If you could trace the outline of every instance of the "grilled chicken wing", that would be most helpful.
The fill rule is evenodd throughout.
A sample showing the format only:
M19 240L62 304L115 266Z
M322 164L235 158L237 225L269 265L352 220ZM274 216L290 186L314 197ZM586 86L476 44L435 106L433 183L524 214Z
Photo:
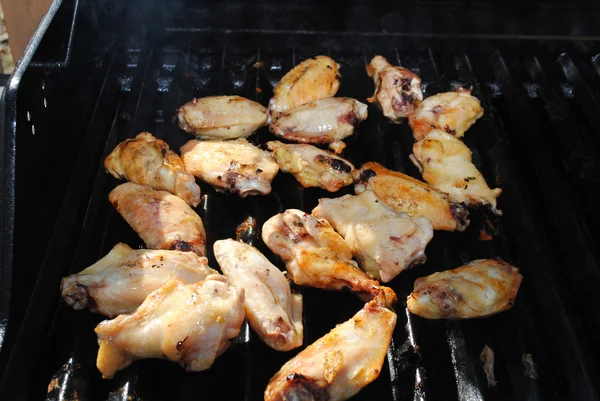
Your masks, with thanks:
M98 336L99 349L97 359L97 366L104 378L112 378L116 372L128 366L135 360L150 358L165 358L178 363L187 371L200 371L208 369L217 357L227 350L231 339L238 335L244 319L244 290L229 285L225 277L218 275L210 275L203 281L187 285L178 280L172 280L153 292L134 313L119 316L115 319L102 322L95 329Z
M244 306L247 320L252 328L266 344L279 351L287 351L301 346L303 341L302 308L302 296L291 294L290 286L284 274L254 247L231 239L215 241L214 250L215 257L223 272L229 279L232 285L245 289L245 299Z
M414 289L407 301L408 308L412 313L428 319L461 319L482 317L489 316L510 309L513 304L520 286L522 278L517 268L503 261L494 259L485 259L483 260L476 260L464 266L452 270L436 273L429 276L417 279L414 284Z
M168 144L147 132L143 132L137 135L135 139L129 139L119 144L105 160L104 165L107 171L116 178L150 186L155 189L168 191L178 196L194 207L200 203L200 189L192 175L186 171L181 158L169 148Z
M366 67L368 75L373 78L375 85L375 91L373 96L367 100L370 102L376 102L381 109L384 115L392 121L396 123L412 114L417 106L423 99L423 95L421 89L421 81L420 77L411 71L402 67L392 65L383 57L378 55L373 58L370 64Z
M458 231L464 231L469 223L469 215L467 209L461 205L449 201L448 196L438 191L433 187L402 173L386 169L376 162L368 162L359 170L354 173L355 185L355 190L357 194L367 190L373 191L378 198L398 212L404 212L413 217L424 217L428 219L435 230Z
M313 101L281 113L271 121L269 128L274 135L296 142L318 144L329 144L329 147L337 153L341 152L345 146L342 140L351 135L360 122L366 119L368 114L366 105L354 99L348 98L327 98Z
M501 192L501 188L490 189L482 175L472 162L471 151L462 141L447 133L439 130L433 130L424 139L414 144L412 161L421 169L424 180L442 192L447 193L452 201L459 203L463 202L470 206L489 205L492 211L498 215L503 214L497 208L497 199Z
M396 299L395 293L389 288L380 286L378 282L368 277L352 260L352 251L342 237L337 234L326 220L320 220L299 210L290 209L271 218L263 225L262 238L265 244L286 263L287 270L295 284L331 290L339 290L348 289L356 293L364 299L372 299L379 295L384 295L387 303L392 304Z
M259 128L267 124L267 109L258 103L239 96L210 96L192 101L180 107L178 111L179 126L185 131L201 139L219 139L224 140L250 136Z
M148 248L169 250L192 251L201 256L205 256L205 249L206 235L201 218L181 199L167 192L154 190L149 187L133 183L126 183L118 186L109 193L109 200L131 227L135 230L145 243Z
M331 153L307 144L285 144L278 141L271 141L266 144L279 165L282 171L293 174L303 187L319 187L334 193L343 187L351 184L353 180L352 174L354 170L354 166L346 160Z
M209 267L206 257L200 257L191 252L160 250L134 250L125 244L119 243L104 257L79 273L71 275L62 279L61 288L62 295L66 303L77 310L88 307L94 312L100 313L112 318L120 314L131 313L139 307L149 294L159 288L171 279L176 278L184 283L189 284L201 281L209 275L218 273Z
M328 220L336 231L340 233L351 247L361 266L369 275L385 283L390 281L404 270L412 265L425 262L425 248L433 236L433 229L431 223L426 218L420 217L412 218L404 214L398 214L394 210L377 199L372 191L366 191L357 196L349 195L334 199L319 199L319 205L311 212L315 217Z
M270 194L271 190L271 182L277 173L279 166L268 152L260 149L244 139L238 139L230 141L204 141L192 140L188 142L181 148L182 158L187 170L199 178L213 186L218 190L231 192L243 197L250 195Z
M367 304L349 320L337 326L327 334L308 347L284 365L271 379L265 391L264 401L289 401L293 400L306 401L343 401L353 396L379 376L387 353L397 318L396 314L380 304L376 299Z
M442 130L458 138L462 137L467 129L477 121L484 113L479 100L471 95L470 91L462 88L454 92L442 93L426 98L409 117L409 123L412 128L414 137L416 141L422 140L431 130L437 129Z
M340 83L339 66L334 60L327 56L317 56L306 60L297 65L285 75L273 89L274 95L270 101L269 108L272 117L275 117L278 113L290 110L304 104L315 100L333 97L337 93Z

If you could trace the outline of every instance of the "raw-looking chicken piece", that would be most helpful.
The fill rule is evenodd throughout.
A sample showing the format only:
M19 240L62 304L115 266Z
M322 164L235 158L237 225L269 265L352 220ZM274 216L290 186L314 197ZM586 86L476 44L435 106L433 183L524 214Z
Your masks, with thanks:
M470 150L462 141L451 135L440 130L433 130L425 138L413 145L413 155L411 159L421 171L424 180L440 191L449 195L450 200L459 203L463 202L469 206L489 205L492 212L498 215L503 213L497 209L497 199L501 192L501 188L490 189L481 173L472 162L472 154Z
M104 165L107 171L116 178L144 185L148 185L157 190L165 190L178 196L194 207L200 203L200 187L196 184L194 176L186 171L181 158L169 148L168 144L147 132L143 132L137 135L135 139L129 139L119 144L105 160Z
M426 98L409 117L409 122L413 131L413 135L416 141L420 141L431 131L435 129L442 130L458 138L462 137L467 129L477 121L483 114L483 109L478 99L472 96L470 90L460 88L455 92L442 93Z
M354 99L343 98L331 98L316 100L281 113L271 121L269 128L272 133L279 137L296 142L316 144L328 144L335 153L340 153L346 146L342 140L351 135L360 123L367 118L368 113L366 105Z
M384 57L378 55L373 58L370 64L366 67L368 75L373 78L375 85L375 91L372 97L367 100L370 102L376 102L385 116L395 123L399 123L402 118L406 118L414 112L416 106L423 100L423 96L421 88L421 80L419 76L406 68L391 65Z
M378 198L398 212L408 213L411 217L424 217L428 219L435 230L458 231L464 231L470 222L468 210L462 205L450 201L447 195L440 192L431 186L402 173L386 169L376 162L368 162L363 165L361 169L354 172L355 190L357 194L367 190L373 191Z
M231 284L245 290L245 299L244 306L247 320L252 328L267 345L279 351L288 351L302 345L303 339L302 308L302 295L291 293L290 286L284 274L261 253L255 248L250 245L230 239L216 241L213 248L215 257L221 268L223 274L227 276Z
M161 250L132 249L127 244L119 243L104 257L79 273L63 278L61 284L61 291L63 298L67 304L77 310L88 307L91 311L105 315L112 318L120 314L131 313L140 306L149 294L159 288L169 280L176 278L186 284L190 284L203 280L209 275L218 273L209 267L206 257L201 257L192 252Z
M319 199L319 205L311 212L315 217L328 220L337 232L341 234L352 249L362 268L371 276L385 283L390 281L404 270L413 265L426 262L425 248L433 236L433 229L431 223L425 217L417 217L413 218L405 214L399 214L390 207L378 200L372 191L366 191L358 195L348 195L333 199Z
M186 252L192 251L201 256L205 256L205 249L206 235L201 218L180 198L164 191L156 191L149 187L133 183L126 183L118 186L109 193L109 200L125 220L138 234L149 249L177 250Z
M391 341L397 318L396 314L385 307L376 299L367 304L349 320L337 326L286 363L271 379L265 391L264 401L343 401L353 396L379 376Z
M116 372L130 365L135 360L151 358L164 358L176 362L187 371L200 371L208 369L217 357L227 350L231 339L238 335L244 319L244 290L229 285L227 279L220 275L210 275L203 281L187 285L178 280L171 280L150 295L134 313L121 315L114 319L102 322L94 329L98 337L99 349L97 359L97 366L104 379L111 379Z
M287 144L277 141L272 141L267 144L282 171L293 174L303 187L319 187L327 190L331 192L335 192L345 186L350 185L353 181L353 176L354 166L346 160L329 152L307 144Z
M241 138L236 140L226 141L204 141L192 140L187 142L181 149L182 158L187 171L213 186L218 190L225 191L244 197L251 195L262 195L271 193L271 182L279 170L279 166L268 151L262 150Z
M330 57L321 55L306 60L297 65L285 74L273 90L274 95L269 104L269 110L272 118L276 116L278 113L286 111L315 100L333 97L337 93L340 83L339 65Z
M517 268L501 260L495 259L483 259L474 261L464 266L452 270L435 273L429 276L417 279L414 284L414 288L407 301L408 310L417 315L429 319L463 319L489 316L510 309L513 305L522 280Z
M295 284L330 290L343 290L347 289L358 294L361 298L369 300L379 296L384 296L388 305L393 304L396 300L396 294L389 288L381 286L360 269L352 259L352 250L340 235L335 232L329 223L325 220L318 219L302 211L293 208L272 217L263 225L262 238L265 244L286 263L286 268Z
M178 111L179 126L185 131L201 139L219 139L224 140L250 136L259 128L267 124L267 109L258 103L239 96L211 96L194 100L180 107Z

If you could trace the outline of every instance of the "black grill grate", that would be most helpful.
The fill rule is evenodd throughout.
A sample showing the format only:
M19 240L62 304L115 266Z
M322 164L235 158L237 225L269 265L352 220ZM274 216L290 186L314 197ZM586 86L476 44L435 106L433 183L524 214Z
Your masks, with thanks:
M133 400L185 400L190 399L259 400L270 377L295 353L275 353L246 328L228 352L206 373L184 374L176 365L163 361L139 361L109 381L102 380L95 368L96 343L93 328L101 319L87 312L74 312L59 301L59 278L93 263L120 241L135 247L143 244L108 202L107 193L118 183L103 171L100 158L86 158L86 150L104 148L104 157L119 142L147 130L177 149L189 139L171 120L177 107L195 97L218 94L239 94L266 105L276 82L298 61L319 54L328 54L341 64L343 80L338 96L352 96L364 102L374 88L364 66L377 53L420 74L426 96L463 86L473 88L473 94L481 100L486 113L464 136L487 182L504 188L498 204L505 216L490 219L480 212L473 212L472 224L465 233L437 232L427 250L428 263L404 273L391 283L399 297L397 326L381 377L356 396L355 400L469 400L492 399L515 400L594 400L598 398L600 339L600 274L595 233L600 232L600 219L593 196L600 192L599 136L600 104L600 42L582 42L429 38L343 34L339 35L206 31L200 32L172 31L163 43L148 48L116 44L98 65L104 76L97 84L100 91L78 166L93 165L76 173L65 197L76 199L77 180L95 180L81 230L73 247L65 246L67 265L53 265L51 247L9 363L0 393L3 399L42 399L54 374L48 399ZM488 319L459 322L428 321L409 315L402 300L409 294L415 278L463 264L473 259L498 256L520 267L525 280L513 310ZM291 176L279 173L270 196L242 199L217 193L202 184L204 200L197 210L207 226L210 264L216 268L211 247L214 240L235 236L235 227L251 214L261 227L267 218L289 207L311 211L319 198L330 194L316 189L301 189ZM349 141L345 156L357 166L372 160L419 178L418 172L408 159L413 143L408 124L390 125L373 105L369 107L369 117ZM362 306L352 295L301 289L305 296L305 344L309 344L352 315ZM495 351L497 388L489 388L478 356L486 343ZM526 376L523 356L530 353L537 366L537 379ZM251 139L260 144L271 138L264 128ZM479 241L480 231L497 232L491 241ZM256 245L281 268L282 264L258 241ZM105 126L112 121L109 131L97 129L95 123Z

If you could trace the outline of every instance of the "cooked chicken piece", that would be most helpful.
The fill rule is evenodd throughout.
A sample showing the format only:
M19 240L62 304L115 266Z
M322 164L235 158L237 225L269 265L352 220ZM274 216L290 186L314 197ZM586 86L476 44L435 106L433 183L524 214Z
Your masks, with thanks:
M343 187L349 185L353 182L352 174L354 170L354 166L346 160L329 152L320 149L314 146L305 144L287 144L277 141L271 141L266 144L279 165L282 171L293 174L303 187L319 187L334 193Z
M180 107L178 111L179 126L185 131L201 139L219 139L224 140L250 136L258 129L267 124L267 109L258 103L239 96L211 96L194 100Z
M245 290L245 299L244 306L247 320L252 328L267 345L279 351L288 351L302 345L303 339L302 308L302 296L291 293L290 286L284 274L275 266L270 263L266 257L255 248L247 244L230 239L215 241L214 248L215 257L223 272L229 279L232 285Z
M426 218L420 217L412 218L405 214L399 214L390 207L378 200L372 191L366 191L357 196L349 195L334 199L319 199L319 205L311 212L315 217L328 220L337 232L341 234L351 248L361 267L372 277L386 283L390 281L404 270L415 264L426 262L425 248L433 236L433 229L431 223Z
M501 192L501 188L490 189L482 175L472 162L472 154L470 150L462 141L447 133L439 130L433 130L422 141L416 142L413 146L413 154L411 158L420 169L424 180L439 190L449 195L450 200L459 203L463 202L469 206L489 205L492 211L499 216L503 213L497 209L497 199Z
M367 105L350 98L329 98L314 101L281 113L271 121L269 128L274 135L296 142L318 144L329 144L329 147L339 154L346 145L341 141L352 134L359 123L367 118Z
M482 317L489 316L510 309L514 303L522 278L517 268L503 261L494 259L483 259L474 261L464 266L452 270L436 273L429 276L417 279L414 284L414 289L407 301L408 310L417 315L429 319L461 319Z
M306 60L297 65L285 75L273 89L274 95L269 104L269 109L272 119L279 113L292 109L315 100L333 97L337 93L340 83L339 66L334 60L327 56L317 56Z
M71 275L62 279L61 288L62 296L67 304L78 310L88 307L91 311L103 314L111 318L121 314L134 312L142 303L150 293L156 290L171 279L176 278L186 284L190 284L203 280L209 275L218 273L209 267L206 257L200 257L192 252L187 252L163 250L148 250L144 249L134 250L125 244L119 243L104 257L79 273Z
M218 190L234 193L242 197L252 195L269 194L271 190L271 182L279 170L279 166L268 152L260 149L244 139L238 139L229 141L204 141L192 140L186 143L181 149L182 156L186 169L197 177L210 184Z
M427 98L418 106L414 113L409 116L409 123L412 128L414 137L416 141L422 140L431 130L437 129L442 130L458 138L462 137L467 129L477 121L483 114L483 109L478 99L472 96L470 90L460 88L455 92L442 93Z
M373 96L367 100L370 102L376 102L385 116L389 118L392 122L398 123L402 118L406 118L414 112L415 108L423 99L420 77L411 71L402 67L392 65L382 56L377 55L373 58L370 64L366 67L368 75L373 78L375 85L375 91Z
M170 281L151 294L134 313L121 315L114 319L102 322L94 329L98 336L99 349L97 359L97 366L103 377L107 379L112 378L117 371L123 369L136 360L150 358L165 358L178 363L187 371L200 371L208 369L217 357L229 347L231 339L238 335L244 319L244 290L229 285L227 279L220 275L210 275L203 281L187 285L176 279Z
M353 396L379 376L390 344L397 317L395 313L382 305L376 299L367 304L349 320L337 326L327 334L309 346L288 362L272 377L265 391L264 401L322 401L343 401Z
M320 220L302 211L294 209L290 209L271 218L263 225L262 238L265 244L286 263L286 268L294 283L328 290L341 290L348 289L356 293L363 299L372 299L379 295L384 295L388 306L396 302L396 295L392 290L386 287L380 286L378 282L368 277L357 265L352 259L352 250L340 235L336 233L326 220Z
M148 185L157 190L165 190L178 196L194 207L200 203L200 187L196 184L194 176L186 171L181 158L169 148L168 144L147 132L143 132L137 135L135 139L129 139L119 144L105 160L104 165L107 171L117 179L122 179L144 185Z
M425 217L430 221L435 230L458 231L464 231L470 222L467 209L459 204L450 202L447 195L440 192L431 186L402 173L386 169L376 162L368 162L359 170L354 173L355 185L355 190L357 194L367 190L373 191L378 198L398 212L408 213L411 217Z
M109 200L131 227L135 230L145 243L148 248L169 250L192 251L201 256L205 256L205 249L206 235L202 220L182 199L167 192L154 190L149 187L133 183L126 183L118 186L109 193Z

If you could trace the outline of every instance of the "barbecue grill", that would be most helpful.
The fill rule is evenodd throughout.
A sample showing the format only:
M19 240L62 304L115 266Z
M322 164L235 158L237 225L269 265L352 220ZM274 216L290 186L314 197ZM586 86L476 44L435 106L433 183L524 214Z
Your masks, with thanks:
M600 193L600 9L595 3L560 3L420 2L409 4L365 2L242 2L55 0L7 85L3 96L0 151L0 262L0 400L260 400L270 377L298 351L279 353L265 346L246 325L230 349L207 372L187 373L168 361L146 360L135 363L111 380L103 380L95 367L97 344L93 329L102 317L70 309L60 300L60 279L95 262L120 241L134 247L144 245L109 203L106 195L118 183L104 171L102 162L117 143L147 130L177 150L190 138L172 121L176 108L195 97L220 94L240 95L267 105L277 81L299 61L320 54L330 55L341 65L342 85L338 94L363 100L372 94L373 84L364 67L376 53L421 75L425 96L466 86L481 100L486 113L463 137L488 183L504 189L498 204L505 214L499 218L483 211L473 211L470 227L463 233L436 232L427 250L428 262L403 273L390 284L398 295L398 322L381 376L357 395L355 400L598 400L600 388L600 261L596 246L600 224L596 195ZM491 318L457 322L425 320L409 314L404 301L416 278L461 265L476 258L499 257L519 267L524 279L514 308ZM331 197L321 189L302 189L290 175L279 173L269 196L242 198L218 193L202 183L203 201L196 209L206 225L210 266L216 267L211 244L218 239L234 237L236 226L252 215L260 227L269 217L290 207L311 211L319 197ZM391 125L374 106L369 106L369 117L349 140L344 156L358 167L369 160L419 178L419 172L409 161L413 140L408 124ZM313 342L362 307L353 295L298 287L304 295L305 346ZM497 386L489 388L479 355L486 344L494 350ZM272 138L265 127L250 139L258 145ZM278 266L284 266L256 237L254 244Z

